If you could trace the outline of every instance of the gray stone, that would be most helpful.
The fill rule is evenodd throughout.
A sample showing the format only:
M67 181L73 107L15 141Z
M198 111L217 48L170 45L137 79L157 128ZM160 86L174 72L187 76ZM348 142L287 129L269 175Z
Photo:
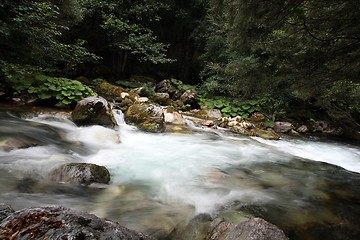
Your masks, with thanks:
M190 90L186 90L180 97L180 99L185 105L189 105L193 108L200 108L200 106L197 100L197 92L195 90L191 89Z
M291 131L294 127L291 123L287 122L275 122L275 126L273 128L275 132L280 133L286 133Z
M309 130L307 126L306 125L302 125L295 130L299 133L307 133Z
M215 218L211 224L211 229L209 233L205 239L210 240L216 239L219 240L289 240L286 236L283 231L276 226L260 218L253 218L249 220L242 223L236 225L228 222L221 218Z
M107 184L110 180L110 174L108 170L103 166L87 163L68 163L70 164L65 164L53 170L49 173L49 177L50 181L59 182L71 183L82 184L88 185L92 183L102 183Z

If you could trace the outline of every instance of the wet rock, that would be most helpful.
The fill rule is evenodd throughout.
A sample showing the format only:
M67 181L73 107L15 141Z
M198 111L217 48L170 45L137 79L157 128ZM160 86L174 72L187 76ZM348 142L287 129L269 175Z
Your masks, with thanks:
M309 130L307 126L306 125L302 125L296 129L296 132L301 133L307 133Z
M262 113L256 112L252 114L250 118L250 121L258 127L260 128L264 128L265 124L265 123L267 120L267 119Z
M264 139L271 140L278 140L280 139L280 135L272 131L256 128L248 128L237 125L235 126L230 127L230 130L235 133L243 134L243 135L259 137Z
M175 86L172 84L171 80L167 79L165 79L157 84L156 87L155 91L159 93L168 93L170 97L172 97L176 90Z
M126 112L131 105L134 104L134 101L129 98L130 97L125 97L125 98L117 102L114 107L120 109L122 112Z
M137 102L141 103L145 103L149 101L149 98L145 97L139 97L137 101Z
M215 126L215 124L213 120L205 120L201 122L202 125L207 127L211 127Z
M179 99L181 101L186 105L190 105L192 109L193 108L200 108L200 106L197 99L197 92L193 89L189 89L191 90L187 90L183 93L181 95Z
M252 129L251 130L249 136L255 136L260 137L264 139L271 140L278 140L280 139L280 135L274 132L269 130L265 130L256 128Z
M94 125L101 125L107 127L113 127L117 125L110 105L104 98L97 96L95 97L89 97L79 101L71 115L73 122L79 126Z
M102 183L107 184L110 180L110 174L108 170L103 166L87 163L68 163L70 164L65 164L53 170L49 173L49 177L50 181L59 182L72 183L88 185L92 183Z
M218 109L203 109L199 110L195 109L196 110L192 110L192 115L199 118L206 119L217 120L222 118L222 115L220 110Z
M276 226L260 218L252 218L244 221L238 224L231 223L222 218L211 219L210 215L204 214L200 214L191 220L185 228L174 230L170 236L171 239L178 240L185 240L189 239L196 240L267 240L288 240L283 231Z
M6 218L6 217L14 212L15 212L9 205L4 203L0 203L0 221L1 221ZM1 233L1 229L0 232ZM1 238L1 234L0 235Z
M167 109L165 109L164 112L165 122L168 123L178 125L185 125L186 123L186 121L183 116L179 112L171 111Z
M266 240L270 239L277 240L289 240L286 236L283 231L274 225L260 218L253 218L249 220L242 223L236 225L228 222L221 218L216 218L211 224L210 231L205 239L232 240L240 239L243 240Z
M291 131L294 127L291 123L287 122L275 122L275 126L273 128L276 133L286 133Z
M278 140L280 139L280 135L274 132L274 131L262 129L257 127L252 123L247 121L241 117L239 116L238 116L233 118L229 118L225 117L221 119L221 123L218 125L221 127L227 128L231 130L232 132L241 134L249 136L255 136L263 138L269 140Z
M163 132L165 129L165 119L163 109L159 106L154 104L138 103L129 107L125 115L125 119L127 123L133 124L143 131L152 132Z
M2 149L5 151L10 151L15 149L28 148L28 147L37 146L38 144L35 140L31 139L23 138L11 137L7 137L9 138L1 139L0 140L0 149Z
M170 105L171 101L169 93L163 93L159 92L161 93L155 93L154 98L153 96L153 101L161 105L165 106Z
M199 214L190 221L184 228L180 229L176 229L171 233L169 238L175 240L204 240L207 235L210 228L212 219L210 215L208 214Z
M73 210L64 207L56 206L52 206L48 207L42 207L25 209L9 214L7 218L3 219L0 223L0 235L2 239L84 239L91 240L100 239L109 240L113 239L134 240L150 240L152 238L140 233L128 229L116 223L106 220L101 219L94 215Z

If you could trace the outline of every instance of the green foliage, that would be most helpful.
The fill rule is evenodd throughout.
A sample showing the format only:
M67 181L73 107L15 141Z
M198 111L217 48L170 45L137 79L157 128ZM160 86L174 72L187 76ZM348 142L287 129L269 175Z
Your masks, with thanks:
M280 0L270 1L260 1L235 0L225 1L211 0L209 19L211 26L206 41L205 51L201 58L204 63L201 74L202 82L201 87L205 93L248 99L255 99L260 95L269 94L285 99L278 102L275 98L275 104L294 101L317 105L315 108L332 108L336 106L349 111L356 109L357 96L360 71L360 33L359 29L360 21L358 14L360 10L360 5L354 0L327 0L291 1ZM321 100L325 98L335 104L326 104ZM276 110L277 115L284 111ZM348 85L354 88L344 87Z
M325 93L322 98L327 102L343 110L346 110L355 111L360 114L360 83L356 83L350 80L341 80L336 82L325 92Z
M152 99L155 95L156 91L155 90L155 86L153 84L149 83L145 84L142 88L141 93L150 99Z
M187 84L185 84L181 81L173 78L170 80L173 85L174 85L177 90L184 91L195 89L193 88L195 87Z
M204 98L202 97L199 99L201 104L205 105L210 108L213 108L218 109L226 116L230 116L232 117L237 116L241 116L247 119L250 115L252 113L259 110L257 105L256 107L255 102L244 102L230 101L222 97L217 96L219 97L209 98Z
M31 76L32 74L38 70L32 66L28 65L10 64L4 61L0 61L0 70L1 74L0 75L3 75L5 82L13 89L13 93L15 94L19 94L25 91L26 90L33 84L34 80Z
M253 113L257 112L261 112L267 115L280 114L284 114L284 109L286 105L285 101L276 99L269 95L265 95L254 99L244 101L235 99L233 100L229 100L223 97L219 96L212 98L208 98L202 97L199 99L201 104L205 105L210 108L214 108L218 109L226 116L230 116L232 117L237 116L241 116L245 118L249 118Z
M78 81L64 78L60 78L52 77L42 75L38 75L34 77L38 85L29 87L28 93L33 94L40 98L42 100L56 101L58 106L67 106L76 104L76 103L85 97L97 95L90 88L84 85Z
M60 7L52 2L31 0L27 1L16 0L16 1L4 0L0 6L0 47L2 50L0 53L0 58L10 63L47 67L57 67L60 65L71 68L80 63L87 61L93 61L97 59L95 55L90 53L84 46L84 41L75 39L72 43L64 41L63 36L69 29L64 18L70 15L64 13Z
M116 84L123 87L128 88L136 88L141 87L141 85L143 84L132 81L120 80L119 80L115 82L117 83Z
M112 59L113 63L112 68L113 72L120 74L124 73L129 59L134 59L140 62L150 62L154 64L165 63L173 61L165 55L168 45L159 41L156 35L152 29L155 23L161 20L160 13L168 8L167 4L160 0L148 1L134 0L136 1L123 1L111 0L107 1L83 0L79 0L81 6L83 10L85 23L91 25L94 29L87 29L87 37L91 37L92 32L97 32L96 38L91 41L97 40L100 45L99 51L109 51L113 57Z
M269 120L264 123L264 127L269 128L273 128L275 126L275 122L271 120Z

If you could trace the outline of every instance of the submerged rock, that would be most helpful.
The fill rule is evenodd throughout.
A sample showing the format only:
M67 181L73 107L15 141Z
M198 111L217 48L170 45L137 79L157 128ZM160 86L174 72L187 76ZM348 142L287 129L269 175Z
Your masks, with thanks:
M154 104L138 103L131 106L126 112L125 117L126 122L132 124L136 126L140 129L144 131L151 132L163 132L165 129L165 119L163 109L159 106Z
M6 217L14 212L15 212L9 205L4 203L0 203L0 221L1 221L6 218ZM0 238L1 236L1 229L0 231Z
M92 96L94 97L89 97L79 101L71 115L73 122L79 126L94 125L101 125L107 127L113 127L117 125L110 105L107 100L99 96Z
M210 215L204 214L200 214L191 220L185 228L181 230L173 231L170 238L176 240L185 240L189 239L196 240L262 240L288 240L283 231L276 226L268 222L261 218L252 218L238 224L231 223L222 218L211 219Z
M249 220L242 223L236 225L228 222L221 218L216 218L211 224L211 229L207 235L206 239L233 240L241 239L242 240L269 240L267 239L276 240L289 240L286 236L283 231L276 226L260 218L253 218Z
M108 170L103 166L87 163L68 163L70 164L65 164L53 170L49 174L49 178L51 181L58 182L72 183L83 184L88 185L92 183L102 183L107 184L110 180L110 174Z
M51 206L49 207L42 207L25 209L11 213L4 219L0 223L0 235L1 239L80 239L93 240L102 239L113 240L117 239L128 240L147 240L154 239L143 234L128 229L116 223L107 220L101 219L94 215L69 209L64 207L56 206Z
M26 148L34 146L37 146L38 144L35 140L26 138L12 137L7 137L9 138L1 139L0 140L0 149L2 149L5 151L10 151L16 149Z

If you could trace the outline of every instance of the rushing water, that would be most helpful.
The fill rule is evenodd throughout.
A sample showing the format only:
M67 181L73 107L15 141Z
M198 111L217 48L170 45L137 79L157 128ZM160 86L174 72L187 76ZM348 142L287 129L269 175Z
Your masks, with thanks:
M292 239L359 239L360 217L360 148L354 145L317 139L286 138L279 141L269 141L257 138L251 138L220 131L200 131L196 129L193 134L179 134L175 133L151 134L138 131L135 127L124 124L120 113L115 114L120 125L116 130L98 126L84 127L76 127L65 115L53 115L45 114L23 117L0 111L0 202L8 203L16 209L32 206L61 205L90 212L102 217L115 220L128 227L155 236L167 235L173 228L183 224L199 213L208 213L214 216L221 216L233 221L241 221L244 216L259 216L281 227ZM48 182L48 173L55 167L68 162L87 162L106 166L111 174L111 185L94 184L88 187ZM1 147L1 142L9 138L19 140L33 146L26 148L8 150ZM120 136L121 142L117 141Z

